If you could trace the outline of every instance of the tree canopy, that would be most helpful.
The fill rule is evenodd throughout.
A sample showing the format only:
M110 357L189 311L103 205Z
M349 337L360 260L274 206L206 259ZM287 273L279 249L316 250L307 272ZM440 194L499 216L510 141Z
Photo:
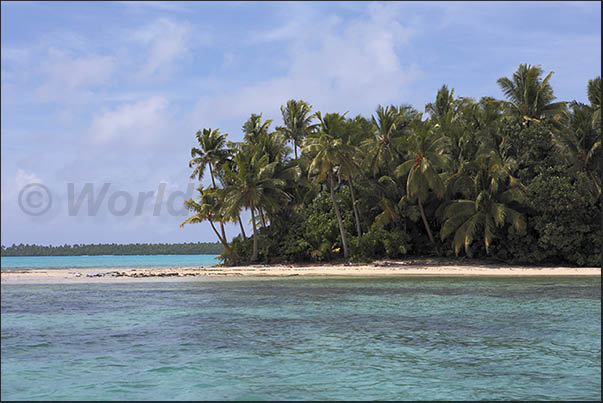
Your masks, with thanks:
M283 123L272 130L272 120L263 120L261 113L253 113L242 126L243 142L230 142L217 130L205 129L196 136L201 148L193 148L192 175L200 179L205 168L218 178L209 189L199 188L198 199L185 202L194 214L182 224L209 221L224 248L223 257L227 264L242 264L250 262L354 261L411 256L462 256L494 259L507 262L599 265L601 245L600 112L600 76L584 83L589 105L573 101L557 101L548 75L541 66L522 64L511 76L497 79L505 99L462 97L443 84L422 113L406 103L377 107L372 116L349 116L345 113L315 111L307 101L290 99L281 108ZM251 213L252 237L245 236L244 229L229 242L213 223L238 220L245 209Z

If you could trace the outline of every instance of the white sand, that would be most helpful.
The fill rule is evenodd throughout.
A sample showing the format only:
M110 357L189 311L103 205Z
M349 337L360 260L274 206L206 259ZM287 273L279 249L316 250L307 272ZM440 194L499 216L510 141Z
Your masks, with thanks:
M131 269L113 268L61 269L1 272L1 284L46 283L128 282L155 281L192 281L222 279L230 279L279 278L291 276L347 276L351 277L362 276L596 276L601 277L601 267L534 267L469 263L458 264L458 262L442 259L416 259L418 260L384 261L366 264L353 264L346 266L341 264L277 265L255 265L231 267L216 266L208 267L176 267Z

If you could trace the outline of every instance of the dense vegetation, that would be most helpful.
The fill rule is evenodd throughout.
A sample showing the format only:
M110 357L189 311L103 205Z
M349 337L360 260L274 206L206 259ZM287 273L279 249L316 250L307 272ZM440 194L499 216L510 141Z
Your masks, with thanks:
M153 244L140 243L132 244L81 244L57 246L48 246L23 244L13 245L9 247L1 246L1 256L72 256L95 255L172 255L180 254L185 255L210 254L219 254L223 252L223 246L219 243L185 243L169 244L165 243Z
M254 262L288 262L391 258L414 255L486 257L513 263L563 263L599 266L601 246L601 182L599 168L601 159L600 76L586 83L589 105L576 102L556 102L547 76L539 66L521 65L511 78L499 78L498 83L506 99L457 97L445 84L437 93L434 102L425 106L425 115L408 105L379 106L371 118L335 113L312 113L309 103L290 99L282 108L283 125L271 130L272 121L262 119L262 114L253 114L243 125L244 141L231 143L217 128L197 132L198 147L192 148L192 177L200 180L208 170L212 185L199 188L199 199L185 202L193 214L181 225L208 221L224 249L223 256L227 265ZM241 233L229 242L223 222L239 222ZM253 234L247 235L239 217L243 210L250 211Z

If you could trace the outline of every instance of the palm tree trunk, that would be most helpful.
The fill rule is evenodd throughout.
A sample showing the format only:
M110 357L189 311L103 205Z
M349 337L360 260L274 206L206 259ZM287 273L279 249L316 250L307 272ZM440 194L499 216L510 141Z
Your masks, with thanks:
M595 177L592 172L590 172L590 176L592 181L596 188L600 197L601 194L601 188L598 184Z
M258 207L258 212L260 216L262 224L262 228L264 229L266 228L265 215L263 209L260 207Z
M221 243L224 244L223 238L222 238L220 234L215 227L212 221L210 220L208 220L213 230Z
M224 247L228 255L232 254L231 253L231 250L228 244L225 240L226 239L222 238L211 220L208 220L213 230L220 241Z
M427 222L422 203L419 197L418 202L418 203L422 219L427 232L430 240L432 244L435 244L435 242L431 231Z
M346 261L345 264L348 265L349 263L349 256L347 244L343 222L339 209L336 202L334 190L334 185L335 187L332 170L330 173L329 171L330 193L333 205L338 222L344 250L344 257Z
M227 240L224 227L223 220L220 220L220 227L222 235L222 237L227 243ZM213 172L212 165L210 162L209 166L210 170L210 174L212 182L213 188L216 189L216 186L214 177Z
M251 209L252 218L253 230L253 250L251 260L253 262L257 260L257 255L258 251L257 244L257 231L255 217L255 210L252 204Z
M241 232L244 241L245 239L246 241L246 235L243 224L242 223L240 216L238 216L238 222L240 226Z
M294 148L295 159L297 160L298 159L297 146L295 140L293 140Z
M356 223L357 235L361 237L362 233L359 218L358 208L356 204L356 200L353 186L352 181L350 176L348 174L348 177L347 177L350 188L352 200L352 205Z
M210 174L212 182L213 187L215 190L216 186L215 181L213 173L212 165L210 162L209 166L210 170Z

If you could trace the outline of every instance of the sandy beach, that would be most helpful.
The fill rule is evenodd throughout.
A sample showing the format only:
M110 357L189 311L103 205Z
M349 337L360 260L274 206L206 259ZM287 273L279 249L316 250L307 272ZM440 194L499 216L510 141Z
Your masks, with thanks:
M557 267L501 265L457 262L440 259L421 259L404 261L378 261L371 263L362 263L346 266L342 264L270 265L256 265L229 267L220 266L204 267L172 267L150 268L86 268L31 270L1 272L1 284L38 283L70 283L103 282L162 281L185 281L209 279L231 279L278 278L296 276L311 276L315 277L326 276L334 277L339 276L358 277L367 276L601 276L601 267Z

